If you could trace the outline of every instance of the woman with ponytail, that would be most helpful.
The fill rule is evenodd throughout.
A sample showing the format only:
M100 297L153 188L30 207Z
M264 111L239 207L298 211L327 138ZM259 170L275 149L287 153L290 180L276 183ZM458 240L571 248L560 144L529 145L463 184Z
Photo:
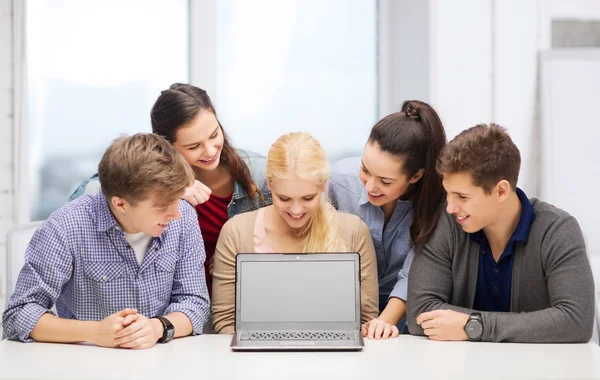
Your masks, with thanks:
M271 195L266 185L264 174L266 161L264 157L252 152L234 149L217 117L215 109L206 91L188 84L175 83L161 93L152 108L150 115L153 133L160 135L172 144L193 169L195 180L187 189L183 198L196 208L206 254L205 267L208 289L210 295L212 282L211 273L212 259L219 234L224 223L230 218L240 213L254 210L271 203ZM72 200L86 193L98 190L97 174L90 179L82 183L69 199Z
M290 133L279 138L271 147L268 154L266 169L267 185L273 196L273 205L252 212L238 215L224 225L218 240L214 259L212 309L214 331L218 333L233 333L235 309L235 257L237 253L267 253L356 252L360 253L361 293L361 318L364 324L377 316L378 294L375 252L369 229L361 219L354 215L339 213L332 207L324 193L330 176L330 170L324 150L318 142L308 133Z
M357 215L369 226L376 250L379 286L379 316L363 325L363 336L377 339L397 336L404 325L406 306L408 273L414 254L428 239L435 227L445 196L441 178L436 171L436 161L446 142L446 135L440 119L434 109L426 103L418 101L406 101L399 112L384 117L372 129L362 157L347 158L338 162L333 166L331 180L328 186L328 192L334 206L340 211Z

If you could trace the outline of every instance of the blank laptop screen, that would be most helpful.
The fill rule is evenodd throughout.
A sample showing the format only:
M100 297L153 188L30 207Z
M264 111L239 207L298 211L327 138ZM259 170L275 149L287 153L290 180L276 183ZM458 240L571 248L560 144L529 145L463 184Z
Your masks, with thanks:
M356 300L355 261L305 261L291 262L287 261L259 262L241 262L240 281L241 322L351 322L355 321Z

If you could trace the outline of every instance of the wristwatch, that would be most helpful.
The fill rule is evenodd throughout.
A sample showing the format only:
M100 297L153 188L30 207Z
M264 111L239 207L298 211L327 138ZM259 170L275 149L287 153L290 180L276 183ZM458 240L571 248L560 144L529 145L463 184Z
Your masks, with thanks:
M163 333L162 337L157 341L160 343L166 343L173 339L175 332L174 326L173 325L167 318L160 316L155 316L157 317L152 317L157 319L162 322L163 328Z
M481 315L480 313L471 313L464 327L464 330L467 336L470 341L481 341L482 336L483 332L483 325Z

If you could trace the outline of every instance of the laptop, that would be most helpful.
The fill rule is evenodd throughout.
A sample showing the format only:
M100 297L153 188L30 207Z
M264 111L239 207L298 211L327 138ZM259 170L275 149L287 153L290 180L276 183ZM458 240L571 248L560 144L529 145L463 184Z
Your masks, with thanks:
M361 332L360 283L360 257L358 253L275 254L245 254L241 253L236 256L235 331L231 344L232 349L238 351L249 350L361 350L364 344Z

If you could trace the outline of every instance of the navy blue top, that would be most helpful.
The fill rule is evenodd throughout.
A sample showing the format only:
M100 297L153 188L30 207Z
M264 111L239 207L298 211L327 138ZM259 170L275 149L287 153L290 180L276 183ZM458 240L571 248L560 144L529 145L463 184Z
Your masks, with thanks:
M515 247L517 242L527 242L531 225L535 219L535 215L531 204L525 193L517 187L516 192L521 203L522 207L519 222L515 230L509 240L497 263L494 259L488 240L482 230L472 234L469 234L472 239L480 244L480 252L477 284L474 304L473 309L481 311L504 312L510 312L511 284L511 279Z

